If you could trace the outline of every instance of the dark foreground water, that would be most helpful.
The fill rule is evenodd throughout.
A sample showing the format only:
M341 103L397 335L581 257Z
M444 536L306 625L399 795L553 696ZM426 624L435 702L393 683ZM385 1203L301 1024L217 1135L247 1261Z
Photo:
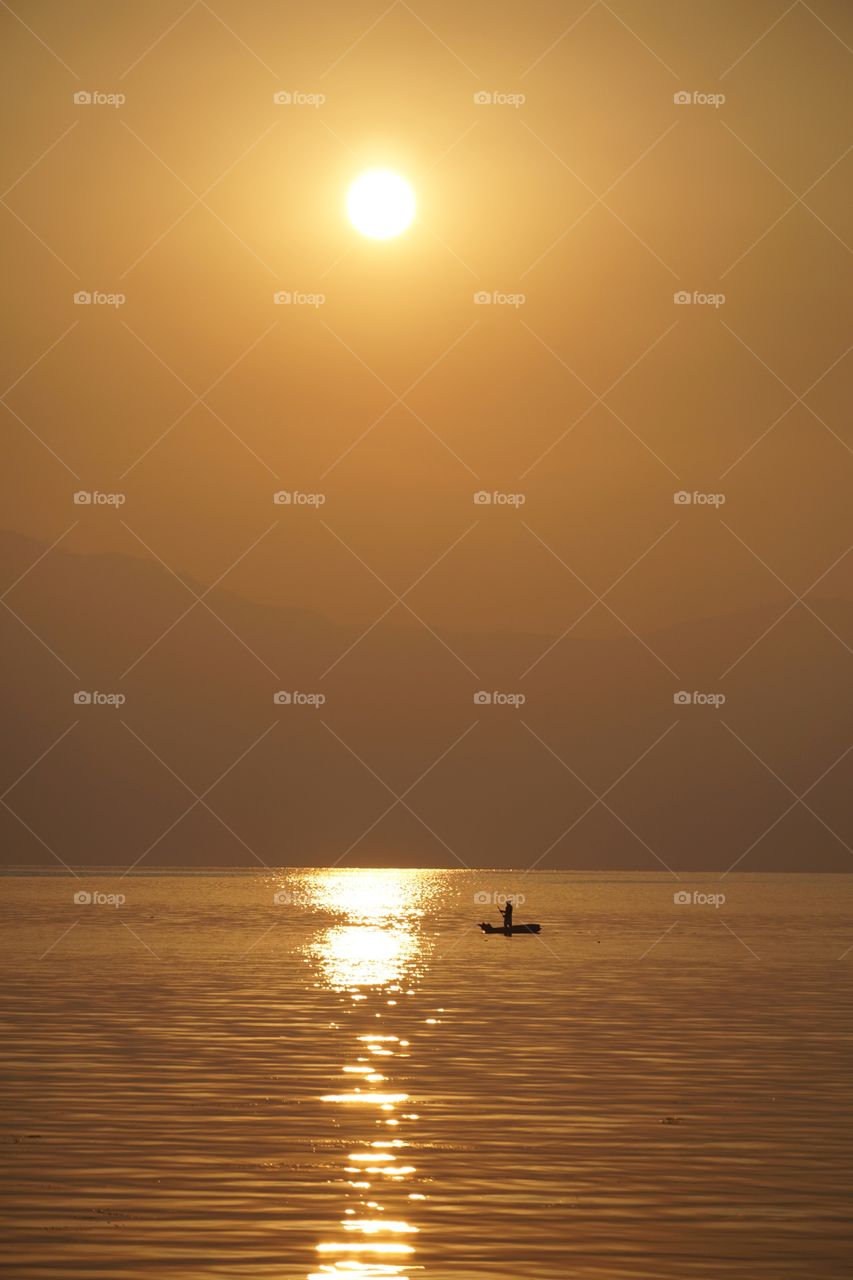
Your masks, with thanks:
M3 880L2 1187L6 1204L2 1274L20 1278L339 1280L490 1280L510 1276L540 1280L832 1279L851 1276L851 1116L853 1112L851 878L733 874L723 879L643 874L303 871L278 874L14 877ZM472 924L496 917L494 895L516 890L528 899L515 915L543 923L542 937L486 938ZM74 894L124 895L125 902L74 901Z

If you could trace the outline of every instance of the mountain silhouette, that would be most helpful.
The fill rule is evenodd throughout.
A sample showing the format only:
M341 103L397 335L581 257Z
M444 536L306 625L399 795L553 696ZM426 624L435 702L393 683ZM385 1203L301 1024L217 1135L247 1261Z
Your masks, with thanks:
M173 575L156 563L123 555L79 554L47 547L15 534L2 534L0 560L7 606L1 619L7 656L0 693L6 726L2 764L5 867L115 866L170 867L281 865L417 865L724 870L738 859L739 870L848 870L853 826L849 811L853 714L844 696L853 641L853 603L816 596L779 619L792 601L729 616L695 618L640 636L599 607L565 637L517 631L432 631L397 608L370 630L304 610L262 604ZM726 697L721 705L693 700L694 693Z

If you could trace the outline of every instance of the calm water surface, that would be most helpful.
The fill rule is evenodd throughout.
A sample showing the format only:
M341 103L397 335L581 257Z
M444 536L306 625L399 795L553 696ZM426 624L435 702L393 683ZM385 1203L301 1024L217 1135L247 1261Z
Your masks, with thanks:
M851 879L839 876L670 877L664 874L309 871L253 874L7 877L3 880L2 987L4 1274L21 1278L328 1280L491 1280L511 1276L536 1280L835 1279L851 1272ZM541 921L542 937L484 937L474 924L497 917L493 894L521 890L527 897L515 918ZM73 902L74 894L124 895L125 902ZM693 901L693 893L726 895L726 902Z

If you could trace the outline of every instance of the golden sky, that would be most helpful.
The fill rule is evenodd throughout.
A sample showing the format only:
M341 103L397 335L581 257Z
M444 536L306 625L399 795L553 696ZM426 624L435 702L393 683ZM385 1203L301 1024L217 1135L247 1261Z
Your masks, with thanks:
M109 572L175 573L256 606L302 610L342 633L341 651L393 605L393 622L454 650L469 635L463 666L482 678L482 658L515 634L534 637L491 666L507 688L566 631L652 649L663 658L665 688L690 681L691 636L679 663L664 633L726 619L725 653L705 655L715 680L789 604L813 590L814 660L838 682L849 677L851 568L851 171L853 10L841 0L570 0L557 3L328 3L314 7L260 0L155 0L140 6L81 0L20 0L2 8L4 115L14 122L4 161L4 470L10 478L2 525L11 537L4 560L13 608L78 675L80 662L62 650L61 557L98 554ZM388 242L360 237L344 212L348 184L373 165L401 172L415 189L419 211L409 231ZM149 637L147 607L122 604L124 627L143 650L181 609L166 601ZM115 681L135 654L110 650L104 637L102 682ZM322 504L274 504L277 491L322 495ZM74 504L76 491L121 495L121 503ZM443 669L418 678L433 700L442 691ZM593 649L587 680L609 682ZM44 646L24 636L39 672ZM116 300L81 304L80 291ZM475 502L478 491L510 501Z

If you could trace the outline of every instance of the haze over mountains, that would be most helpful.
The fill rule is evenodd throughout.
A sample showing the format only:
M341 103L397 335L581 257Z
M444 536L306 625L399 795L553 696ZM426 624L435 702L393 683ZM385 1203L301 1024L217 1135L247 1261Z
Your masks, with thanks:
M359 640L367 625L344 626L317 612L258 604L218 586L197 603L205 588L137 557L52 551L29 539L5 533L0 540L5 585L35 565L9 594L3 616L4 791L3 844L5 866L148 866L371 864L660 869L724 871L740 858L739 870L849 870L853 830L849 805L853 717L848 698L853 603L817 593L777 622L792 598L750 612L694 618L636 637L599 604L565 637L506 629L430 630L398 606ZM74 704L80 691L123 695L125 704ZM276 691L325 696L324 704L273 702ZM681 691L726 697L723 705L673 702ZM511 696L511 702L474 703L478 691Z
M40 1L0 7L7 71L0 87L11 120L4 186L6 341L0 345L3 505L0 563L5 601L3 857L8 865L413 864L660 868L851 868L851 731L853 253L849 3L713 0L617 7L580 0L514 5L361 6L338 0L296 14L276 0L198 4ZM357 233L345 214L346 192L357 175L378 165L403 175L417 194L417 217L403 236L379 243ZM321 494L323 506L274 505L276 490ZM123 505L73 504L78 491L112 493ZM524 500L476 504L477 491ZM679 492L725 501L678 504ZM276 690L314 699L274 704ZM114 699L74 704L75 691ZM475 704L478 690L511 700Z

